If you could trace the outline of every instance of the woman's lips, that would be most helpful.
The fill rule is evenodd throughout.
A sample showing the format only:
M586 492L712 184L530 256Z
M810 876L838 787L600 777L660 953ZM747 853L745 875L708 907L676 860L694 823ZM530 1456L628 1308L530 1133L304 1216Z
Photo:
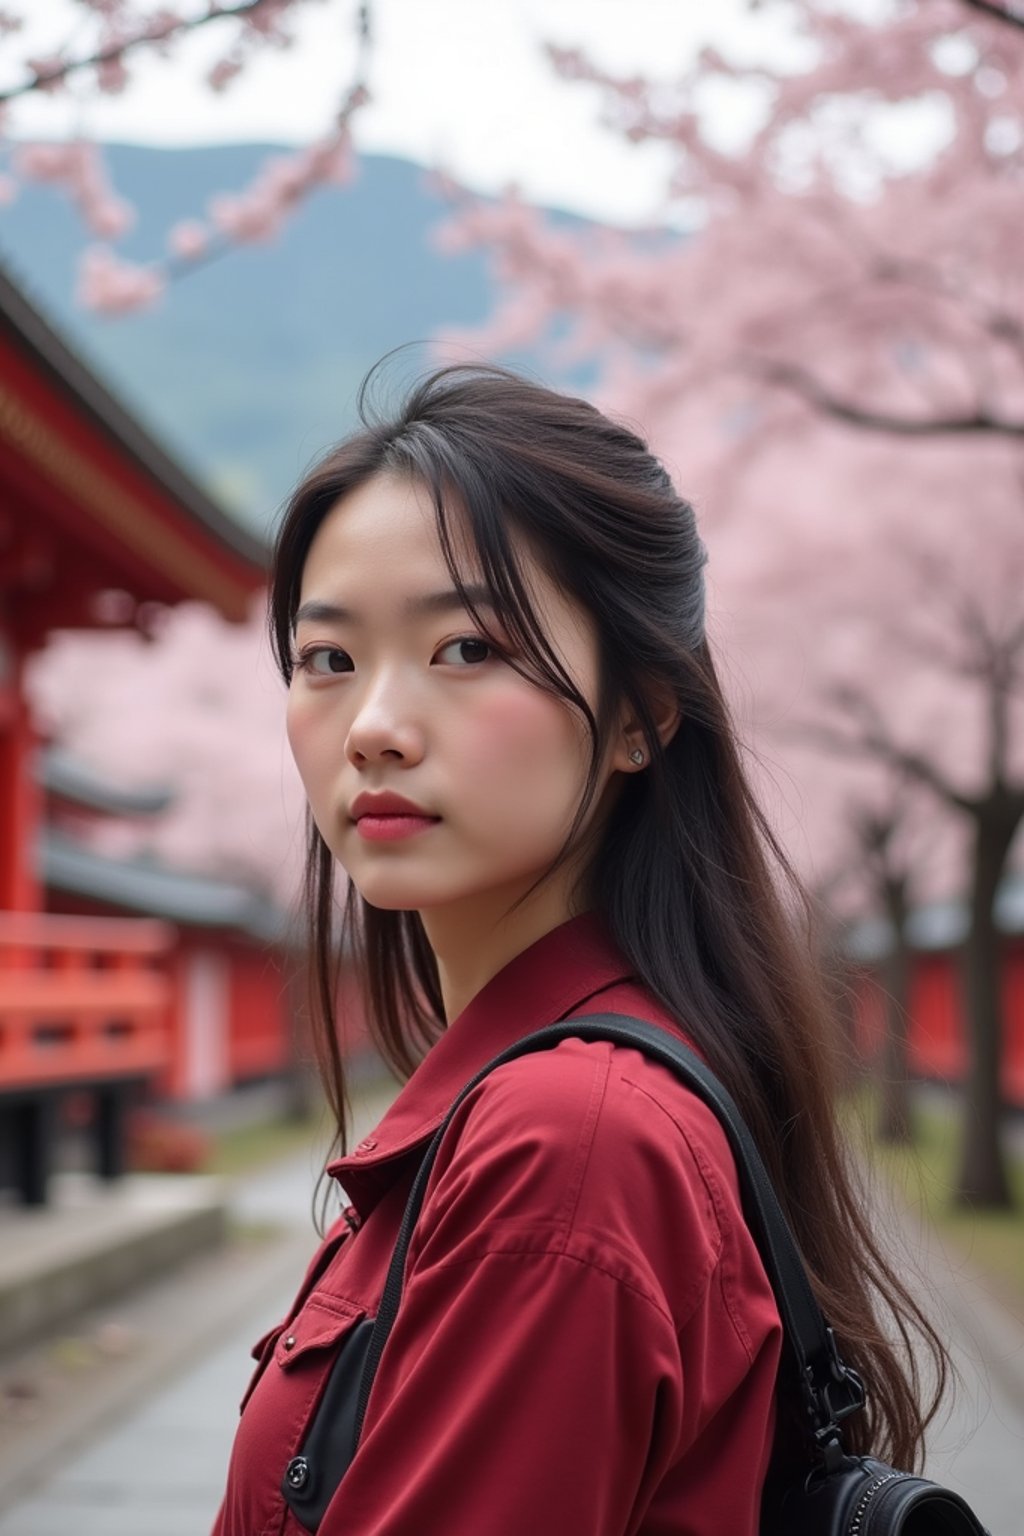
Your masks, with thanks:
M402 839L418 834L438 824L440 818L411 814L390 813L373 815L365 814L359 817L356 823L356 828L360 836L369 841L390 841Z

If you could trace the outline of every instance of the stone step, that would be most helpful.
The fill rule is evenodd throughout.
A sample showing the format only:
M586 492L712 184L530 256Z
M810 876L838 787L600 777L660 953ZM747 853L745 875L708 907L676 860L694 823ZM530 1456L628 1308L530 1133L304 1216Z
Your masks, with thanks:
M146 1279L162 1274L223 1242L227 1225L228 1189L224 1181L205 1175L132 1174L108 1184L88 1174L64 1173L53 1177L50 1202L45 1208L0 1207L0 1355L39 1336L86 1309L120 1295Z

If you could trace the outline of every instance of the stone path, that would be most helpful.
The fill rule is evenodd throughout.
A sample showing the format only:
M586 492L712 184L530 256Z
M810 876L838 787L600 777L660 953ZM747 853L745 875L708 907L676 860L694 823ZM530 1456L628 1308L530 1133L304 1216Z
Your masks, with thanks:
M960 1378L954 1397L929 1431L926 1473L962 1494L995 1536L1017 1536L1024 1528L1024 1318L1017 1304L993 1294L990 1283L971 1261L945 1248L931 1229L924 1232L914 1218L906 1216L904 1246L913 1258L917 1289L923 1292L929 1316L944 1339Z
M207 1536L219 1503L241 1396L252 1369L249 1347L288 1308L317 1240L311 1213L319 1159L312 1147L236 1184L231 1197L232 1220L246 1227L276 1225L282 1232L265 1253L257 1240L247 1261L245 1247L219 1260L215 1255L117 1308L119 1323L143 1337L162 1384L136 1398L137 1406L90 1440L74 1455L52 1457L53 1469L37 1464L26 1479L0 1451L0 1469L17 1480L20 1497L0 1514L0 1536L177 1536ZM377 1121L388 1100L371 1094L355 1105L355 1140ZM178 1370L166 1359L168 1342L177 1337L189 1356ZM45 1439L45 1419L38 1430Z
M251 1364L234 1336L117 1429L75 1459L34 1497L15 1506L0 1523L3 1536L136 1536L206 1536L221 1496L238 1401Z

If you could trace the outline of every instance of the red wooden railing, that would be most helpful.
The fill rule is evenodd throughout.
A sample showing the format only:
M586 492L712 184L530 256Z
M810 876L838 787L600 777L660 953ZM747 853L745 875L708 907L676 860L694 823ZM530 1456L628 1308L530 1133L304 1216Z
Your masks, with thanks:
M166 1070L171 1054L169 1019L171 984L164 962L175 942L175 929L161 921L0 912L0 1094L32 1089L146 1077Z

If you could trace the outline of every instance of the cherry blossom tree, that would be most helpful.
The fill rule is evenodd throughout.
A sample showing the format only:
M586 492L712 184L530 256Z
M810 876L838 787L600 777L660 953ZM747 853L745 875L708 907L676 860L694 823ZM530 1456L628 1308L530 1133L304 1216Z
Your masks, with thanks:
M157 5L146 0L75 0L81 16L72 39L57 39L47 54L23 59L21 80L0 91L0 127L9 134L7 167L0 175L0 204L11 202L23 181L46 182L65 191L79 212L86 234L96 240L81 252L77 293L82 305L111 315L153 304L173 280L241 244L272 239L307 195L323 184L345 185L355 172L350 125L369 97L367 78L371 34L369 0L342 0L339 10L351 12L359 41L354 78L339 81L339 109L316 141L293 152L269 156L248 186L215 195L204 209L166 231L164 257L144 265L119 255L115 243L133 226L135 209L113 187L101 146L83 133L66 141L27 142L17 136L17 103L32 92L75 96L86 120L89 97L120 94L131 82L134 67L142 54L157 54L169 69L177 67L176 48L187 35L210 27L223 36L224 46L207 72L206 83L214 93L227 92L256 56L273 50L283 55L295 44L297 23L313 3L333 3L337 0L181 0ZM0 34L10 52L28 12L6 4L0 14Z
M879 909L887 916L896 944L886 982L895 995L890 1017L898 1027L904 982L898 945L910 887L916 899L963 896L968 914L962 954L963 1011L970 1028L969 1078L958 1194L967 1201L1006 1206L1011 1200L1001 1143L1002 969L993 907L1024 817L1024 604L1021 469L1016 446L994 439L967 455L958 440L928 441L894 455L887 439L864 447L834 427L817 445L807 438L799 466L780 445L763 465L763 481L745 491L746 534L761 539L761 572L725 569L720 578L760 655L758 740L798 754L791 773L825 802L811 836L815 853L826 857L836 834L853 817L862 824L863 879L873 881ZM887 782L913 797L912 823L899 826ZM717 548L711 525L712 556L728 561L739 526ZM755 527L770 517L775 551ZM821 485L830 486L828 516L820 515ZM768 509L782 495L785 509ZM895 1064L902 1043L892 1041Z
M288 906L296 896L304 846L304 797L284 733L285 694L268 651L264 598L258 597L247 624L229 624L204 604L192 603L162 610L148 637L121 629L56 632L29 663L27 686L41 730L111 782L124 787L166 786L173 794L171 806L157 819L131 823L113 820L96 823L88 832L95 851L119 858L151 857L179 869L243 882Z
M929 791L940 806L969 825L972 846L968 864L969 927L964 948L965 1013L972 1026L971 1079L959 1193L965 1201L1009 1206L1011 1197L996 1130L1001 1117L1000 1070L1002 1054L1001 948L994 918L996 896L1024 816L1024 766L1020 751L1024 722L1024 607L1018 570L1013 594L985 591L971 567L954 569L945 561L930 559L927 614L939 621L925 626L900 624L903 658L913 661L915 685L930 672L944 690L961 685L965 699L983 718L963 721L966 739L979 741L981 759L965 779L951 769L949 750L939 734L920 743L905 731L899 710L884 702L876 681L866 674L846 681L835 680L825 692L820 718L806 729L825 747L840 753L865 754ZM890 920L895 928L906 898L902 871L883 870ZM958 711L947 698L941 706L943 736L957 726ZM879 825L878 853L887 854L887 827ZM1019 526L1008 543L1020 542ZM1005 561L1006 545L997 546Z
M577 321L561 355L601 353L616 359L632 406L656 410L728 373L750 380L768 426L772 407L786 394L851 426L908 438L930 433L1024 437L1024 331L1018 246L1024 134L1019 106L1024 86L1024 31L966 0L925 0L887 7L875 23L815 0L799 0L795 39L814 59L814 67L780 77L705 50L683 78L667 83L615 77L569 49L550 50L562 77L600 86L608 119L632 140L664 142L676 157L665 212L688 218L696 239L639 241L624 234L574 237L512 196L497 206L468 198L442 237L450 247L488 244L508 293L492 327L471 339L483 348L534 341L567 310ZM711 137L709 102L758 108L762 121L739 151L725 152ZM891 139L907 110L923 118L932 143L924 163L902 172Z
M867 925L882 1022L881 1037L874 1063L879 1102L874 1131L882 1142L908 1144L912 1139L909 1043L913 954L908 922L922 886L929 851L924 833L935 812L902 773L883 769L870 774L857 773L854 782L830 786L829 804L831 820L823 846L832 849L831 868L822 869L821 848L817 852L810 886L827 939L822 952L830 955L840 978L839 1001L849 1014L853 1048L863 1050L863 1039L857 1042L856 995L865 985L862 938L858 945L856 933ZM811 760L805 775L811 783L822 778L821 760ZM872 943L881 917L880 941Z
M881 810L873 806L851 807L850 819L860 857L860 864L872 886L876 904L886 918L890 941L881 966L881 983L885 1011L880 1080L880 1110L876 1130L884 1142L909 1143L912 1139L909 1082L908 1031L910 1016L911 953L907 930L913 887L913 863L899 848L907 817L897 788L890 805Z
M157 56L176 69L183 38L207 28L225 40L205 75L212 92L225 93L258 55L294 48L299 21L315 0L72 0L80 16L71 37L55 35L50 45L22 56L20 76L0 90L0 110L16 143L7 168L0 173L0 204L15 197L21 180L42 180L64 188L81 213L85 228L101 242L83 253L78 292L84 305L114 314L153 303L171 282L198 264L223 255L236 244L271 238L307 194L323 182L345 183L353 173L351 119L366 102L371 29L369 0L316 0L352 8L359 41L358 61L351 80L339 80L339 109L319 140L294 154L271 157L248 187L225 192L167 233L163 258L144 265L126 260L113 245L131 226L135 212L113 186L100 148L82 129L68 142L22 143L17 139L17 105L28 95L73 96L86 123L90 97L123 93L141 56ZM668 138L720 186L740 191L743 179L726 157L709 160L694 102L713 77L756 83L757 71L741 71L709 50L673 93L650 93L643 81L616 78L593 68L576 52L552 49L552 58L567 77L591 79L607 91L612 115L632 138ZM899 80L904 66L935 33L956 30L956 12L969 12L992 31L1024 28L1016 0L932 0L908 8L902 24L888 29L884 72L869 48L859 51L866 90L885 89L884 76ZM825 52L816 78L820 96L828 95L828 50L848 48L855 24L805 1L796 7L812 17L808 29ZM860 403L830 394L826 383L777 358L771 361L776 381L842 411L860 412ZM791 90L780 93L771 122L754 147L756 153L777 148L778 137L799 120L807 102L797 81ZM29 0L7 1L0 12L0 34L11 57L29 11ZM1014 82L994 65L981 68L992 96L1008 93ZM937 273L915 272L911 264L902 279L934 284ZM696 182L684 189L688 197L703 195ZM751 13L763 8L761 0L749 0ZM996 137L1006 130L996 112ZM849 95L852 79L847 75L841 89Z

